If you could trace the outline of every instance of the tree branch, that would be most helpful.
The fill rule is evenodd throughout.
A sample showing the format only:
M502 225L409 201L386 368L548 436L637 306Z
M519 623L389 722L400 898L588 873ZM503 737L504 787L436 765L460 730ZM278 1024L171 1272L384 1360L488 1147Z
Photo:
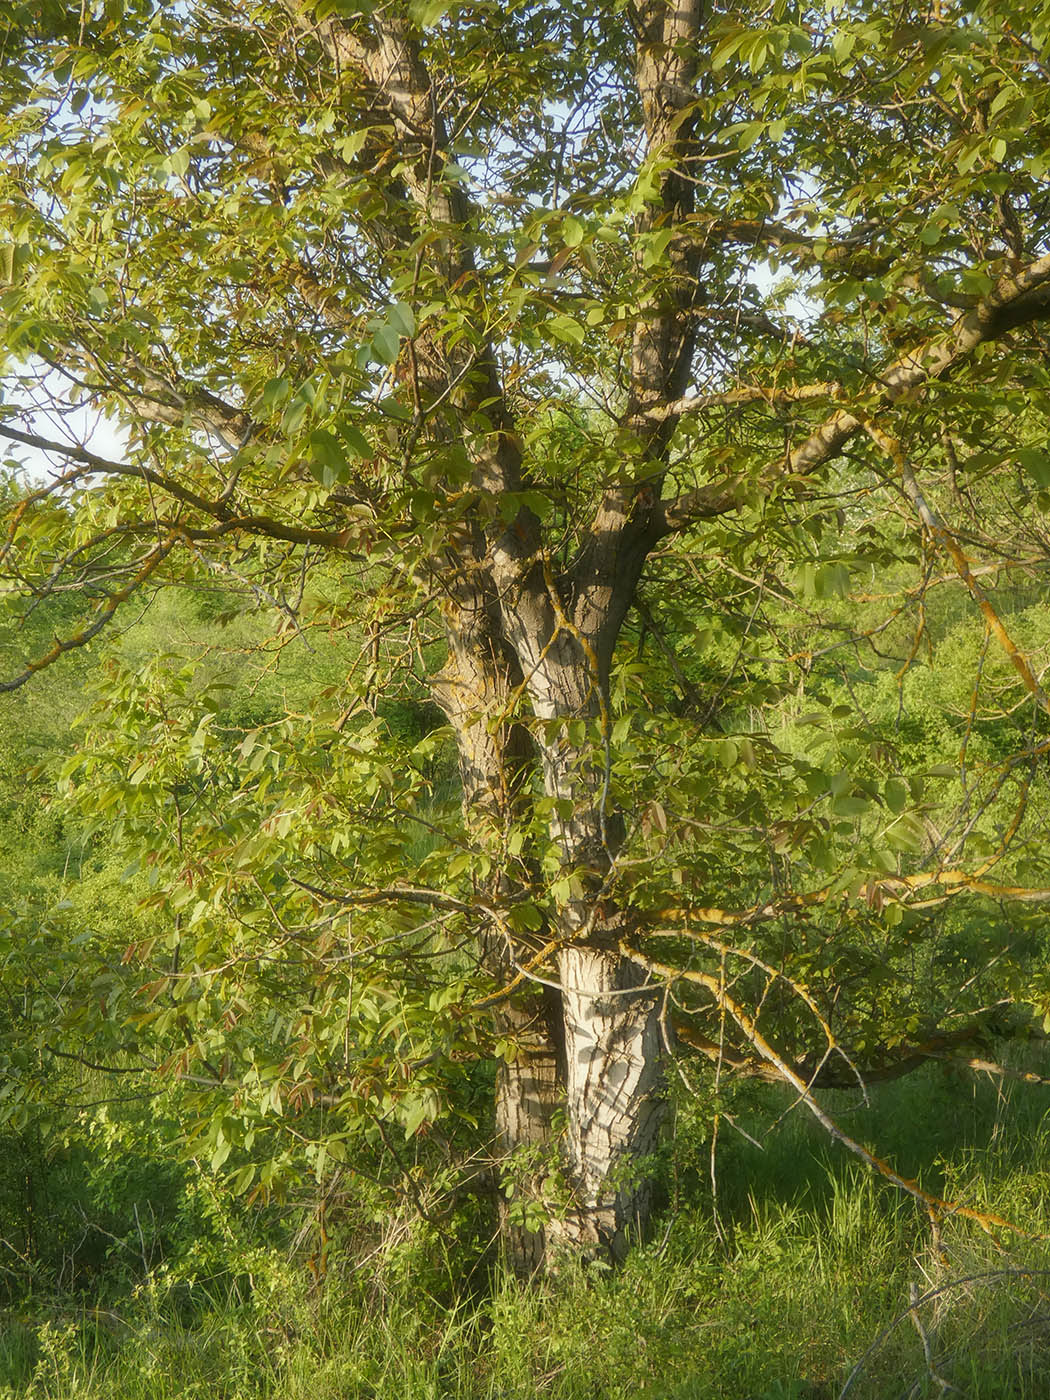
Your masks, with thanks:
M111 621L120 605L143 585L172 550L178 541L180 532L174 530L151 550L131 581L123 588L108 596L100 606L95 620L67 639L56 639L49 650L27 664L22 672L11 680L0 682L0 693L12 692L25 684L35 675L58 660L62 655L85 646Z
M843 1065L841 1061L824 1058L818 1061L804 1060L796 1066L799 1076L814 1089L855 1089L860 1085L891 1082L908 1075L933 1060L1033 1083L1047 1083L1042 1076L1015 1071L979 1057L961 1056L951 1053L951 1047L984 1043L988 1037L987 1027L977 1024L953 1031L936 1031L920 1042L902 1043L893 1056L874 1063ZM782 1075L765 1059L744 1054L701 1033L685 1019L682 1013L675 1013L670 1020L675 1034L684 1044L735 1075L782 1083Z
M712 998L716 1006L725 1012L775 1076L795 1090L799 1100L830 1135L882 1177L920 1202L934 1221L944 1215L955 1214L973 1220L988 1232L992 1227L1007 1228L1025 1237L1026 1232L1002 1217L951 1202L925 1191L915 1180L905 1178L888 1164L846 1133L814 1097L812 1080L808 1080L760 1032L755 1021L717 978L699 971L678 969L656 962L630 946L623 946L623 952L652 974L669 983L682 980L702 986Z
M61 455L84 466L85 472L64 475L52 489L71 484L79 476L91 474L124 476L142 481L157 488L173 499L221 522L219 529L199 530L173 522L160 522L162 527L181 532L195 539L215 538L235 530L244 530L293 544L313 544L344 549L354 542L353 532L347 529L330 530L288 525L265 516L250 514L239 514L227 499L209 500L182 486L168 476L144 465L116 462L83 448L49 439L0 424L0 436L42 451ZM50 492L34 492L34 500Z
M842 385L837 381L823 381L809 384L778 386L743 385L733 389L701 395L686 396L655 405L644 412L643 417L651 421L662 421L668 418L678 418L716 408L762 403L772 406L777 404L806 401L812 399L833 398L842 393Z
M694 309L703 296L698 281L701 250L672 237L660 266L649 271L638 265L635 275L646 280L632 342L626 416L640 449L635 483L619 483L605 491L572 566L573 623L605 663L633 597L646 557L660 535L659 493L676 418L649 411L682 395L691 377L697 330ZM668 164L661 180L658 199L644 207L634 223L640 249L649 234L681 228L694 212L696 186L685 171L696 149L692 100L699 61L699 40L705 21L704 0L637 0L632 8L635 31L635 82L642 108L648 161Z
M1005 275L978 305L960 315L945 334L927 339L891 363L878 378L871 407L837 410L781 460L768 466L749 487L769 490L786 478L810 475L834 459L878 412L918 394L968 360L979 346L997 340L1012 330L1050 315L1050 255L1045 255L1018 271ZM664 504L664 533L675 532L698 520L713 518L736 510L740 502L740 479L734 478L705 486Z

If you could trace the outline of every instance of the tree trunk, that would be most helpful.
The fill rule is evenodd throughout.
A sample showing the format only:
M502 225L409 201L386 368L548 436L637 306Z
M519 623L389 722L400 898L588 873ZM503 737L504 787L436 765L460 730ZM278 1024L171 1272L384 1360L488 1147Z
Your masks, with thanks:
M565 1152L572 1195L568 1211L550 1224L549 1237L553 1246L569 1246L578 1254L618 1261L625 1255L631 1237L644 1235L648 1225L651 1191L643 1159L654 1147L662 1118L661 1067L657 995L650 989L642 991L640 970L624 956L591 947L570 947L561 952L560 969L565 1007L567 1135Z
M652 1191L641 1160L653 1149L662 1116L658 993L645 987L641 970L618 950L631 924L610 890L616 858L624 840L624 822L611 803L603 743L576 742L569 726L575 721L608 726L608 663L623 607L623 597L611 587L599 613L606 632L586 637L566 619L560 599L554 605L562 620L559 632L521 658L533 706L542 723L538 732L546 795L554 801L549 830L570 886L558 914L563 945L558 962L564 1016L566 1133L562 1154L570 1198L547 1227L553 1262L568 1248L579 1256L618 1261L626 1254L630 1235L646 1233ZM619 580L633 590L632 576L624 569Z
M547 1184L556 1164L557 1147L553 1132L554 1116L564 1103L564 1066L561 998L554 989L544 988L539 995L504 1003L495 1014L497 1030L517 1045L517 1057L500 1061L497 1072L495 1112L498 1147L504 1166L499 1205L501 1241L507 1265L520 1277L529 1278L543 1268L547 1249L546 1210Z
M486 591L460 579L458 604L445 618L449 649L445 668L431 680L432 693L450 721L456 736L465 823L479 850L492 864L483 882L491 894L505 898L520 890L531 876L524 855L508 858L507 841L530 798L526 790L534 752L525 729L511 722L512 696L520 681L515 662L504 655ZM499 1060L495 1094L495 1137L502 1168L498 1177L500 1232L506 1262L517 1275L528 1278L542 1266L546 1248L542 1203L556 1148L552 1140L554 1115L563 1102L564 1064L561 997L555 988L535 989L527 986L494 1007L495 1033L513 1044L517 1056ZM493 932L483 937L480 952L484 964L499 985L515 977L514 961L502 935Z
M630 433L640 449L636 465L610 479L573 560L559 581L537 515L519 501L513 521L479 510L465 520L432 562L443 592L450 661L433 689L458 738L465 818L487 867L478 881L501 898L534 886L534 875L508 840L529 800L530 769L516 752L514 702L526 690L537 724L546 796L554 800L549 829L572 893L559 897L560 972L566 992L543 999L548 1013L534 1017L531 1002L510 1003L498 1012L521 1045L519 1058L500 1067L496 1124L504 1151L539 1157L549 1138L562 1033L568 1128L564 1160L573 1191L569 1211L548 1234L618 1256L632 1219L645 1219L648 1196L631 1164L651 1146L658 1118L659 1051L654 994L635 991L637 969L617 951L626 920L614 906L612 878L623 825L609 808L607 774L586 746L569 737L571 721L608 722L608 677L613 648L649 550L661 533L660 488L675 417L650 411L683 395L691 371L700 254L687 243L666 249L672 277L655 268L636 323L628 399ZM477 281L475 214L465 187L444 177L449 148L441 104L415 30L396 7L378 7L364 26L331 17L318 25L308 8L300 14L343 69L360 71L391 120L401 149L399 172L424 231L438 281L465 304ZM480 336L415 342L415 391L433 405L428 432L461 440L472 459L472 483L481 500L515 500L531 483L479 295L476 306ZM638 0L631 14L636 43L636 75L649 155L667 164L658 201L637 216L638 234L679 223L693 212L696 169L690 170L697 44L703 17L701 0ZM487 950L496 977L513 970L516 949ZM511 1243L526 1262L533 1250Z

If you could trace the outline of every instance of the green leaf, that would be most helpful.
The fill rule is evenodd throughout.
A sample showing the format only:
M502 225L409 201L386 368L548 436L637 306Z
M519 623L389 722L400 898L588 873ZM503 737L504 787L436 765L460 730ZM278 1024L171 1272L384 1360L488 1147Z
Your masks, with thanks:
M285 410L282 416L282 429L286 437L293 437L302 425L309 411L309 406L303 398L295 397Z
M410 0L409 11L414 21L423 29L432 28L438 24L450 8L450 0Z
M910 799L910 794L907 784L898 779L889 779L884 788L884 798L887 806L892 813L898 814L904 810Z
M544 924L543 911L530 901L513 905L507 912L507 921L514 930L521 932L535 932L542 928Z
M732 739L727 738L719 742L716 748L719 761L724 768L731 769L738 763L739 751L737 743Z
M745 152L755 145L765 132L767 124L763 121L753 121L740 124L737 130L737 145L740 151Z
M314 460L311 469L316 478L326 485L330 485L336 482L345 482L350 475L344 451L339 439L330 430L316 429L310 432L309 441L310 449Z
M816 569L813 581L813 591L818 598L839 597L848 597L851 585L850 570L846 564L837 561L823 563Z
M892 849L905 852L918 852L922 847L924 832L920 819L912 813L903 813L886 830L884 838Z
M857 34L849 30L838 29L832 37L832 52L836 63L840 66L846 64L852 54L857 42Z
M864 814L868 809L870 805L869 799L857 796L843 796L834 798L831 805L833 813L837 816L852 818Z
M712 70L716 72L727 64L730 59L750 37L750 31L744 28L719 43L714 50L710 61Z
M406 1136L412 1138L429 1118L429 1107L427 1101L422 1098L414 1098L403 1103L401 1115L402 1122Z
M583 224L574 217L570 216L564 219L561 226L561 234L563 242L567 247L577 247L583 242L585 231Z
M398 332L393 326L383 324L373 332L371 344L373 352L380 363L392 364L397 360L400 350L400 336Z
M232 1150L232 1143L224 1139L220 1139L211 1156L210 1161L210 1167L213 1172L218 1171L228 1158Z
M415 335L416 325L414 316L411 307L402 303L395 303L390 309L387 316L388 323L399 336L410 338Z
M287 398L290 391L290 384L288 378L281 377L268 380L264 386L260 398L262 408L270 409L283 402Z
M229 1189L232 1195L236 1197L244 1194L252 1184L255 1178L256 1168L255 1164L249 1164L240 1168L234 1175L229 1184Z
M341 159L347 162L352 162L361 151L366 143L369 135L369 128L363 127L341 139L337 146L337 150Z
M675 228L669 227L658 231L646 237L642 261L645 268L650 269L659 265L664 261L667 249L675 234Z
M1016 459L1041 489L1050 489L1050 453L1042 449L1036 448L1022 448L1017 450Z
M315 9L316 18L320 21L334 14L347 18L351 18L371 14L376 6L376 0L320 0Z
M387 397L380 401L377 406L378 410L385 415L402 422L412 421L414 414L412 408L393 397Z
M551 336L560 341L582 347L585 337L585 331L583 326L570 317L564 314L556 314L543 323Z
M339 436L342 443L352 455L359 460L369 460L375 455L372 446L362 432L351 424L344 424L339 427Z

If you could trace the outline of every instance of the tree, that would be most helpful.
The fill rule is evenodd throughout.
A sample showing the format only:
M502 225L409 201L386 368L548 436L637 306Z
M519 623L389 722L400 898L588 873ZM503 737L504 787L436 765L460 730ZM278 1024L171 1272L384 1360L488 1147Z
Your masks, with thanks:
M619 1255L650 1209L644 1161L660 1136L663 1066L677 1034L720 1063L785 1079L819 1113L812 1088L962 1046L987 1027L963 987L987 989L988 940L971 949L944 1027L905 1014L917 982L890 994L874 974L914 948L917 908L969 891L1007 899L987 874L1012 841L1020 851L1049 701L986 576L992 566L1031 581L1044 565L1047 255L1045 14L980 2L909 9L704 6L699 0L587 6L205 0L174 8L106 1L67 11L21 7L6 24L4 166L7 397L0 436L48 455L10 514L5 576L37 606L71 586L85 599L85 623L28 661L11 686L97 636L123 605L162 584L218 575L297 629L340 628L368 662L346 711L275 718L223 736L205 715L191 730L126 669L110 683L124 767L102 798L178 887L204 978L210 918L280 926L282 958L315 959L322 1005L353 1000L331 949L305 953L305 933L357 909L364 932L351 960L424 999L431 1042L498 1054L496 1127L521 1193L505 1227L515 1262L531 1269L548 1246ZM1025 729L983 788L962 782L970 820L933 837L917 779L848 705L864 765L815 762L753 721L835 649L920 619L904 672L920 653L927 594L948 576L962 582L1023 690ZM394 772L371 709L396 686L419 706L419 670L455 741L464 826L425 856L426 883L405 870L404 821L420 822L441 736L417 734ZM40 427L26 401L101 411L122 425L128 449L119 459ZM383 1054L359 1013L339 1071L365 1104ZM862 567L885 577L900 603L888 621L844 601ZM402 1122L413 1134L436 1112L424 1091L436 1051L416 1057ZM530 1207L558 1147L568 1193L542 1226ZM479 948L484 986L455 961L468 934ZM780 1050L757 1023L774 1002L782 1020ZM446 959L437 987L419 970L436 951ZM297 764L300 799L273 803ZM789 644L794 604L805 610L801 646ZM639 660L648 645L658 721ZM1020 792L1012 827L999 807Z

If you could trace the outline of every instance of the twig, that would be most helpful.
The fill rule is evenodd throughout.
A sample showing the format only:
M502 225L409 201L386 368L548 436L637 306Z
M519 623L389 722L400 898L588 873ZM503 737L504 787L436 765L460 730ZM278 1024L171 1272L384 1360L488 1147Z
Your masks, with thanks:
M902 1322L911 1318L914 1310L955 1289L973 1283L983 1283L1006 1278L1032 1278L1037 1276L1050 1277L1050 1268L1004 1268L970 1275L955 1279L937 1287L916 1298L910 1299L908 1308L896 1316L879 1334L852 1368L835 1400L844 1400L868 1361Z
M938 1374L934 1365L931 1341L918 1312L918 1287L912 1280L909 1284L909 1316L919 1336L923 1351L928 1376L938 1387L942 1394L952 1391L960 1394L957 1388Z

